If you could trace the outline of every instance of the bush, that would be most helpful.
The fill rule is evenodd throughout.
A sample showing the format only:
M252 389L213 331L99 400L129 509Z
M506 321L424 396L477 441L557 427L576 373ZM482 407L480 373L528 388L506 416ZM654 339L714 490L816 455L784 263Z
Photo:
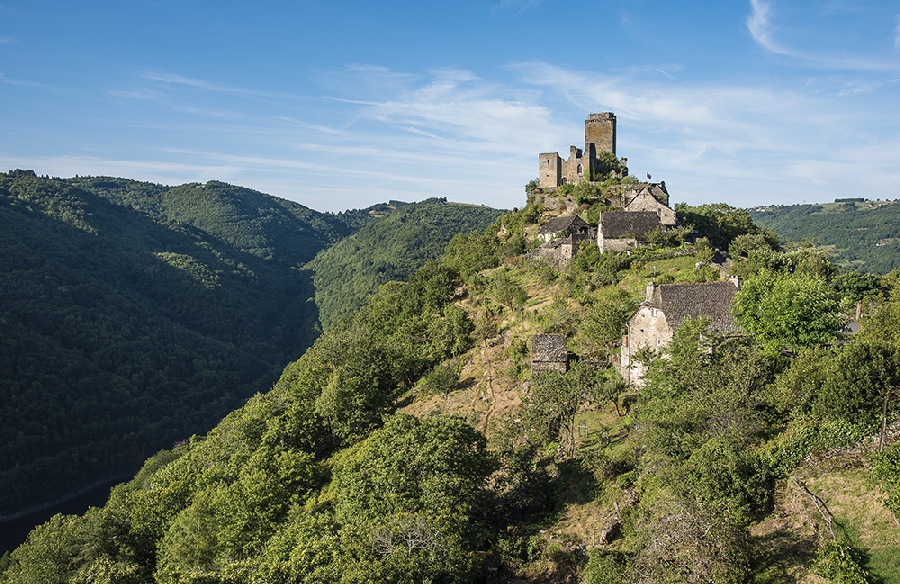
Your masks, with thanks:
M617 584L627 581L627 557L620 553L605 551L595 549L588 552L588 562L584 570L583 577L584 584Z
M900 519L900 441L890 448L877 456L874 468L874 475L883 482L883 488L888 494L886 505L896 518Z
M859 551L849 545L832 540L827 540L817 551L816 558L812 566L813 572L837 584L868 584L871 580L868 573L862 568L863 558Z
M429 394L442 394L447 395L459 386L460 378L460 365L451 362L439 364L429 371L422 379L422 385L427 389Z

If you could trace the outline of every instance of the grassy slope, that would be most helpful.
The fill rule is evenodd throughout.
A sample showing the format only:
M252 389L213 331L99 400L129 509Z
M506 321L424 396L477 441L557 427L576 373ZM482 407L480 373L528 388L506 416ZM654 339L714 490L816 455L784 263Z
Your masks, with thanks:
M496 324L499 335L487 339L453 362L460 366L460 385L445 395L415 394L402 410L420 416L455 414L465 417L496 445L502 438L504 424L515 417L527 390L527 352L518 351L535 332L556 332L567 326L565 319L578 320L581 304L574 300L564 274L548 275L546 271L522 261L483 273L486 279L504 270L529 293L521 311L503 311ZM618 514L623 513L635 502L627 485L620 477L578 472L578 467L551 464L559 480L553 487L554 510L526 528L535 540L534 547L542 551L506 573L506 582L563 582L579 576L584 549L608 549L601 539ZM867 440L856 448L823 453L796 470L794 476L825 501L834 517L838 536L845 535L867 555L866 570L886 583L900 581L900 526L883 504L885 496L871 476L872 440ZM783 480L776 486L776 507L750 528L756 559L753 583L825 582L809 570L817 547L817 533L824 533L825 525L813 504L790 481ZM634 422L630 415L619 416L612 404L596 404L582 409L575 419L580 428L574 458L587 469L595 460L628 461L640 444L633 433ZM657 260L620 273L619 285L638 300L653 273L668 273L678 281L688 281L694 274L694 256ZM484 306L491 304L485 293L472 294L461 304L473 318L485 319ZM626 394L620 401L623 414L636 396ZM560 314L560 298L567 298L565 314ZM577 353L578 334L568 344Z

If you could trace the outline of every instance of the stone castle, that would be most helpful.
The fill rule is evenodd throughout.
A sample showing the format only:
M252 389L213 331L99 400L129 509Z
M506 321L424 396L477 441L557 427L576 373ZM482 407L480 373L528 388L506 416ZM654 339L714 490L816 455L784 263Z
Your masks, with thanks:
M602 153L616 154L616 116L611 112L589 114L585 122L585 144L583 150L570 145L570 155L565 161L556 153L540 153L539 158L539 186L543 189L551 189L569 183L576 184L592 176L596 177L602 172L604 167L600 155ZM622 158L622 162L626 163L627 159Z
M626 251L644 244L654 231L666 231L676 226L676 212L668 206L669 196L663 181L658 183L642 182L627 175L627 159L616 158L616 116L611 112L589 114L585 122L585 146L583 150L571 145L569 158L563 161L556 152L539 154L540 173L537 187L529 195L529 201L538 205L546 213L559 215L543 223L536 237L544 243L539 248L529 252L529 256L561 263L569 262L583 240L595 240L601 252L607 250ZM602 204L608 209L600 212L599 225L589 225L575 213L579 203L568 189L560 189L566 185L575 185L586 181L596 184L609 178L620 179L597 189L593 202Z

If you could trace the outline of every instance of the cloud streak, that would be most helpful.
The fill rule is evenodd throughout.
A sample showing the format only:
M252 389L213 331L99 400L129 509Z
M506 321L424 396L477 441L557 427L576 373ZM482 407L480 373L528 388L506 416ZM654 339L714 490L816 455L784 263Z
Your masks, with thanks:
M6 77L1 71L0 73L0 83L4 83L16 86L38 88L48 90L56 89L49 85L37 82Z
M882 56L874 57L862 55L848 56L822 52L798 50L775 40L775 34L780 28L774 24L772 10L773 4L764 0L750 0L751 13L746 20L746 27L754 41L761 47L768 52L795 60L808 66L823 69L853 71L900 71L900 62L896 59L887 59ZM894 32L894 47L900 49L900 16L897 16L897 27Z
M754 40L765 49L776 54L791 54L779 45L773 40L774 28L771 22L770 16L771 4L762 0L750 0L752 11L746 22L747 28Z
M894 32L894 47L900 52L900 14L895 17L896 24Z
M300 95L276 92L263 91L236 87L217 83L205 80L192 78L169 72L157 71L148 71L141 74L141 78L169 85L178 85L188 87L206 92L224 94L242 97L252 97L276 99L295 99L305 97Z

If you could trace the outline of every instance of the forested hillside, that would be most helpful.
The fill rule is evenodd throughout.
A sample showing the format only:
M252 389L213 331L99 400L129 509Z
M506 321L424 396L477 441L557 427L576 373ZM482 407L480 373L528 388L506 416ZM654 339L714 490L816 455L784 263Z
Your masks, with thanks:
M0 462L0 517L47 502L86 486L133 470L152 452L206 430L256 392L269 390L284 366L310 346L320 332L311 271L299 269L321 251L360 227L382 220L381 206L332 215L247 189L213 181L172 187L108 177L47 179L22 170L0 175ZM423 255L399 262L408 273L425 262ZM443 241L469 222L463 216L456 225L444 225ZM352 273L341 281L352 290L369 290L370 284L358 285ZM378 232L390 240L392 226Z
M482 230L503 212L488 207L450 203L439 199L430 199L417 204L401 206L380 221L363 227L357 232L322 252L306 267L314 272L315 298L323 328L328 329L341 318L357 310L368 296L375 292L380 285L392 280L405 280L423 264L440 256L454 234Z
M49 180L27 175L0 175L0 326L3 330L0 351L0 515L46 501L134 467L153 451L210 426L252 394L269 388L283 366L315 340L316 313L310 276L294 267L340 237L345 228L332 217L226 184L186 185L174 189L114 179ZM80 187L102 190L104 197Z
M834 262L839 265L856 271L883 274L900 267L900 201L849 201L838 203L765 207L751 210L750 215L756 223L771 228L777 233L794 241L813 240L826 249Z
M455 236L441 258L419 269L407 283L388 282L353 315L328 329L302 357L287 367L272 391L254 397L207 434L151 457L135 479L114 489L108 505L79 517L58 516L33 532L28 542L4 559L0 581L12 584L70 582L170 583L417 582L892 582L900 578L900 448L895 387L900 385L900 278L840 275L819 249L804 246L783 250L741 210L719 205L679 209L732 253L745 285L735 294L734 313L745 334L726 337L707 331L703 320L687 320L665 351L637 355L648 367L647 385L635 392L609 367L617 342L648 281L699 282L720 278L708 238L686 244L677 236L629 254L601 253L588 242L566 267L527 260L520 252L544 218L536 207L507 215L483 233ZM536 331L567 334L571 363L568 372L530 373L529 340ZM849 337L839 329L860 302L865 315L860 332Z

